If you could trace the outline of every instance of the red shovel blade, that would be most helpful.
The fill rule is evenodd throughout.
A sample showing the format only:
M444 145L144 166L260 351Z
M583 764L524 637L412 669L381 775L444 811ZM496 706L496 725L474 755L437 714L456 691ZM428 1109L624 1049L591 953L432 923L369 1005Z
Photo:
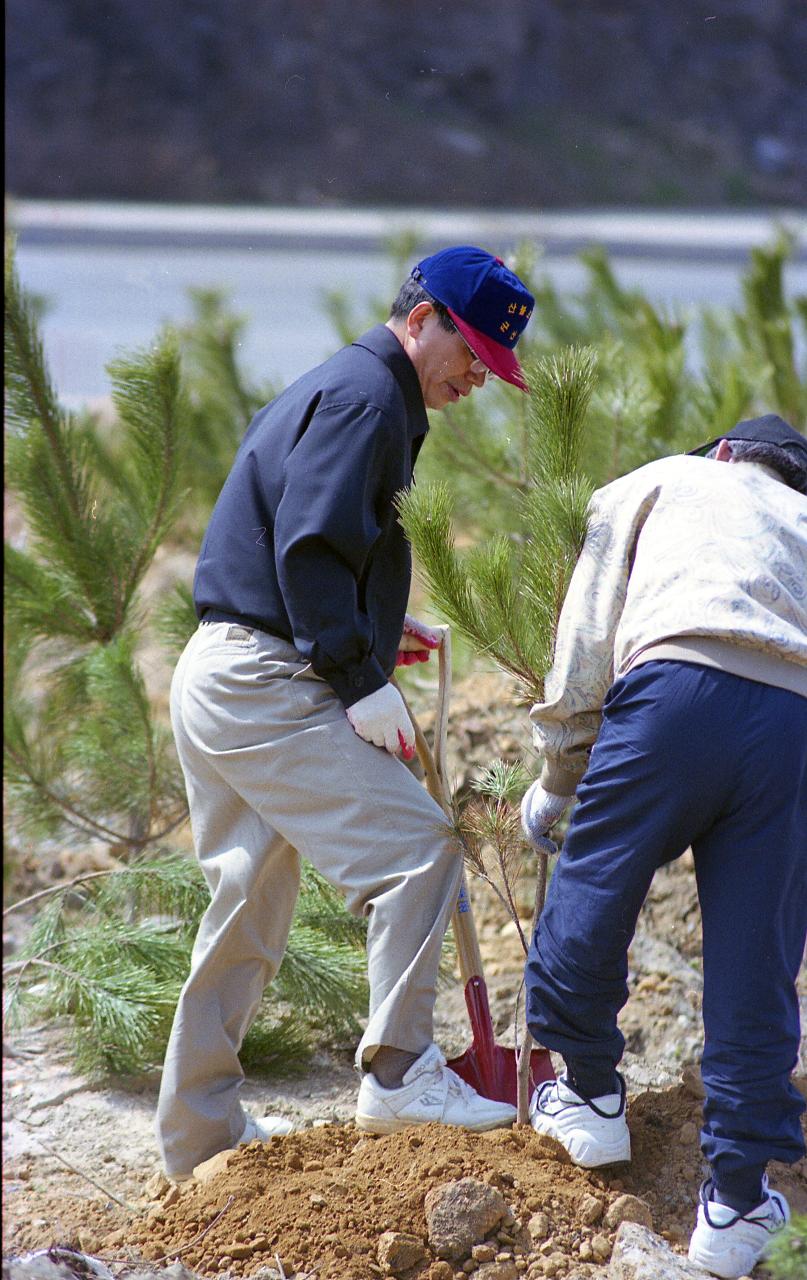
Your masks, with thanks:
M449 1061L447 1065L483 1096L517 1106L517 1065L516 1050L495 1045L486 985L482 977L474 976L466 984L465 995L472 1031L472 1044L461 1056ZM531 1053L530 1072L530 1089L535 1089L539 1083L556 1078L547 1049L533 1049Z

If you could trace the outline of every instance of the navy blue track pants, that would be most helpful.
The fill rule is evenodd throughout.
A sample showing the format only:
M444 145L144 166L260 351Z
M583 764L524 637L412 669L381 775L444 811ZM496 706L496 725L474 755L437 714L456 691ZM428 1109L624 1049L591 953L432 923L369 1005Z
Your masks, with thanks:
M577 1062L617 1066L625 1046L616 1018L627 997L627 951L655 870L692 847L702 916L704 974L702 1075L706 1092L701 1147L719 1185L751 1166L763 1167L771 1159L794 1163L805 1151L799 1120L806 1104L789 1079L798 1055L799 1019L795 980L803 957L807 927L807 698L697 664L658 660L640 666L613 684L605 703L603 720L530 950L526 968L528 1026L537 1041Z

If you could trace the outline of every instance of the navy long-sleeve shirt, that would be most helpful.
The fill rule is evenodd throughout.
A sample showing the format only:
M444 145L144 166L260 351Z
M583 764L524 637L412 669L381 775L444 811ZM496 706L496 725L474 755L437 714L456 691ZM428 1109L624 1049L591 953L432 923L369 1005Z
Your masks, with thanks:
M429 426L417 373L394 333L381 324L298 380L256 414L246 433L215 506L201 548L194 583L194 600L198 617L247 624L290 641L347 706L382 687L393 671L411 582L411 551L392 501L396 493L411 483L415 460Z

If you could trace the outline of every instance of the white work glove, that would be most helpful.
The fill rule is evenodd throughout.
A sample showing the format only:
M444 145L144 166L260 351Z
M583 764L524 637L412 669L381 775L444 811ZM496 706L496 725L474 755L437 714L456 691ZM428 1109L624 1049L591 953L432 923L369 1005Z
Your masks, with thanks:
M407 760L412 759L415 752L415 730L400 693L392 684L388 683L377 691L359 700L346 710L347 717L355 731L361 738L394 754L400 751Z
M550 829L558 822L574 798L573 796L560 796L544 790L539 781L535 781L525 793L521 803L521 820L524 833L527 839L535 845L545 837Z
M431 651L439 647L441 642L441 633L414 618L406 613L404 621L403 635L399 644L395 665L399 666L428 661Z

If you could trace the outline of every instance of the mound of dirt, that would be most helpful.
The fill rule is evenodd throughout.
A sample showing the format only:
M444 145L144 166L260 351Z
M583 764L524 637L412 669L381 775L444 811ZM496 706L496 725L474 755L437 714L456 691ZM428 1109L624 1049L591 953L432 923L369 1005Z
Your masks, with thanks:
M200 1179L177 1189L158 1177L150 1189L155 1199L112 1231L101 1203L85 1204L73 1243L111 1263L167 1263L176 1258L199 1275L249 1276L272 1265L281 1274L325 1280L364 1280L390 1272L378 1264L379 1237L390 1231L417 1237L424 1245L421 1261L398 1273L406 1280L454 1280L486 1264L469 1257L446 1264L429 1247L424 1202L429 1191L468 1176L498 1188L511 1208L512 1220L489 1241L481 1256L510 1263L510 1272L528 1277L601 1275L621 1219L644 1221L677 1248L684 1248L692 1226L693 1206L703 1172L697 1139L701 1111L697 1074L686 1083L668 1091L644 1093L630 1103L633 1162L600 1172L573 1167L560 1146L524 1127L477 1134L431 1125L381 1137L364 1134L352 1124L326 1125L219 1155L200 1168ZM807 1181L803 1168L772 1167L773 1182L786 1193L795 1212L807 1212Z

